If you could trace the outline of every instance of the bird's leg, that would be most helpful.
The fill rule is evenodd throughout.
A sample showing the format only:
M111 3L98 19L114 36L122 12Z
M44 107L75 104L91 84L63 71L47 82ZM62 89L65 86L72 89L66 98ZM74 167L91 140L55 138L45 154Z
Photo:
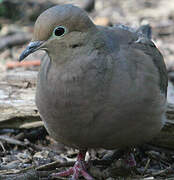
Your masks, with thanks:
M105 156L102 160L105 160L109 162L110 160L110 165L114 160L118 160L121 156L122 157L128 166L128 167L132 167L131 168L136 166L136 162L133 151L132 149L119 149L115 151L111 154Z
M79 176L81 175L87 180L93 180L93 179L86 171L86 165L85 160L86 150L80 150L77 157L77 160L73 167L63 172L56 173L52 174L53 177L58 176L68 176L72 175L72 176L71 180L78 180Z
M133 153L132 152L128 152L127 156L126 161L130 168L131 167L135 167L136 165L136 161Z

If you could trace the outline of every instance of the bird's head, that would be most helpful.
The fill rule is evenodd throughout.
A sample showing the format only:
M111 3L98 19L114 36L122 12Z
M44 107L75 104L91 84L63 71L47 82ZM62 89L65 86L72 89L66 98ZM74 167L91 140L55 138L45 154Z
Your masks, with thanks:
M54 55L61 53L65 50L72 48L78 48L78 47L83 45L89 38L89 32L95 32L96 27L95 26L88 16L85 11L75 6L68 4L64 5L58 5L48 9L41 14L37 19L35 23L33 39L22 53L19 60L21 61L30 54L38 50L44 50L49 54L56 54Z

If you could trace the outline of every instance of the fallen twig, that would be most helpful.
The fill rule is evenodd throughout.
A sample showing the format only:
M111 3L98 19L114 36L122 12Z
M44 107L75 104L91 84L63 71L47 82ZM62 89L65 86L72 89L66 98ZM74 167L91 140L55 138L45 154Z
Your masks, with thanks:
M19 67L26 67L24 68L35 66L40 66L41 63L40 60L34 60L30 61L24 61L20 62L16 61L11 61L6 63L6 67L7 69L11 69Z
M40 166L35 169L40 171L43 170L45 171L46 170L51 170L57 168L64 167L68 167L73 166L75 162L74 161L64 162L56 161L54 162Z
M2 140L8 142L8 143L22 146L26 146L27 144L23 142L10 137L5 135L0 135L0 140Z

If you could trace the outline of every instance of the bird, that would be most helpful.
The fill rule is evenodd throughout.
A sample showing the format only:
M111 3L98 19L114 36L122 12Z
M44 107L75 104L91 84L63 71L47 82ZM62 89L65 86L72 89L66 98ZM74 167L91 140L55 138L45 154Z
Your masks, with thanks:
M160 131L165 122L166 101L168 78L165 63L162 55L151 39L150 29L147 27L136 30L123 25L118 25L111 27L96 26L86 12L78 7L70 4L53 6L42 13L37 19L34 26L34 33L31 41L20 56L19 61L21 61L26 57L35 51L42 50L46 51L46 55L42 61L38 76L36 94L36 104L41 117L48 132L55 140L68 146L79 150L76 162L73 167L64 172L58 172L56 176L67 176L72 175L72 179L77 180L81 174L86 180L91 180L94 178L86 171L85 155L88 149L97 148L112 149L132 147L150 141Z

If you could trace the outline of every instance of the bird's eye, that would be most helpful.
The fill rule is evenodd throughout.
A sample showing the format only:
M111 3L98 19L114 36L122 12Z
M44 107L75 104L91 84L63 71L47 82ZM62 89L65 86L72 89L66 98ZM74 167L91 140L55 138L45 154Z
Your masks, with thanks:
M59 26L55 28L53 32L55 36L59 36L57 37L63 36L66 32L66 28L62 26Z

